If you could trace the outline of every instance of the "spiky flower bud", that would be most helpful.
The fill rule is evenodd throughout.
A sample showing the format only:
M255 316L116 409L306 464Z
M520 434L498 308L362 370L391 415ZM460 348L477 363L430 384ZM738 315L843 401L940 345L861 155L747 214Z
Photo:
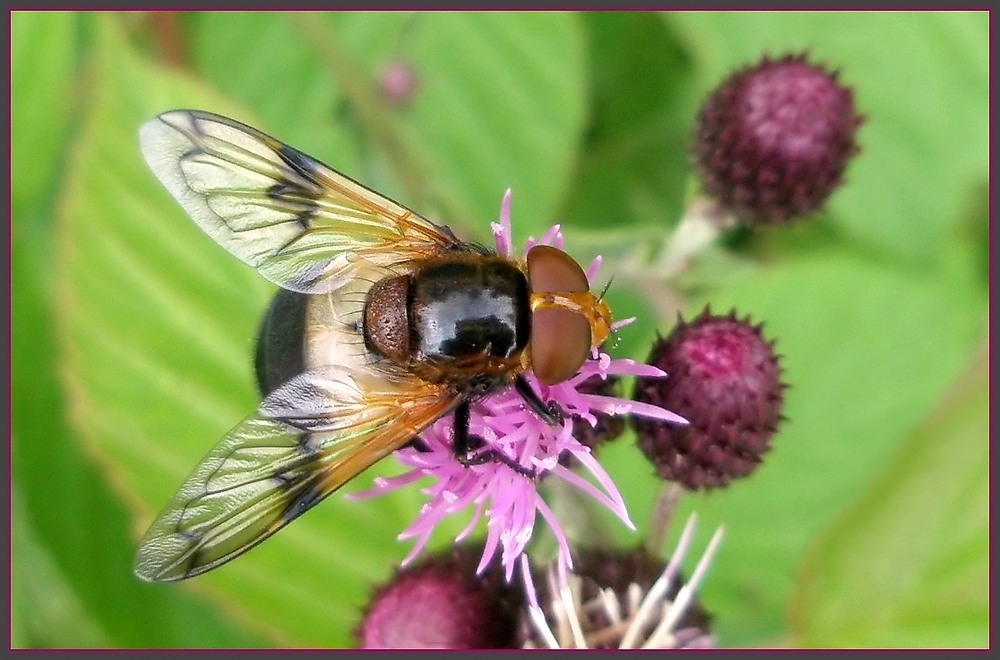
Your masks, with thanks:
M689 324L680 317L670 336L655 341L647 362L668 372L665 379L637 378L633 399L666 407L684 416L689 422L688 426L671 425L639 418L632 419L639 447L656 468L660 477L678 482L690 490L725 486L733 479L750 474L762 460L781 419L784 385L780 380L780 368L773 344L762 337L760 325L751 325L749 318L738 320L734 310L725 316L713 316L707 307Z
M804 53L772 59L765 55L758 64L736 71L705 100L693 126L692 159L705 192L737 217L747 222L780 223L817 210L841 182L848 160L860 150L855 139L857 130L863 120L855 111L852 89L839 84L837 72L830 73L823 66L809 63Z
M518 646L517 631L518 609L523 598L521 589L505 580L502 568L495 561L480 576L475 573L482 551L481 547L458 546L441 555L432 556L417 565L397 570L390 581L376 590L356 631L360 649L426 649L511 648Z

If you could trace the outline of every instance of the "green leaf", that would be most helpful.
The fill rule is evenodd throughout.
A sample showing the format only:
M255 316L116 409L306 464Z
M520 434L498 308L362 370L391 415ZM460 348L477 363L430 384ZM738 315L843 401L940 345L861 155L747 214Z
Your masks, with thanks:
M341 90L287 14L271 12L196 12L184 15L190 41L192 65L198 73L228 97L252 109L259 121L237 117L326 162L337 169L349 172L359 168L357 145L352 144L340 116L344 98Z
M513 190L513 219L517 228L515 240L522 240L529 233L542 231L553 223L555 210L568 189L576 147L584 122L584 45L578 16L561 13L443 13L421 14L400 54L412 62L419 82L418 93L401 118L404 140L411 149L419 149L424 175L432 177L434 196L445 213L441 219L462 229L466 235L487 241L489 221L497 219L502 195L508 186Z
M11 648L69 648L108 646L108 638L89 614L84 604L73 592L73 588L59 569L57 563L31 529L19 490L15 482L11 487L11 613L12 627L18 634L12 635Z
M698 99L694 94L690 66L678 42L666 23L651 13L599 12L583 15L588 31L590 69L589 92L591 109L588 128L573 188L561 217L575 225L617 230L640 222L657 226L662 232L680 217L689 172L687 148L688 128Z
M11 14L10 32L11 42L11 169L12 173L11 210L13 216L22 217L39 206L47 209L53 200L44 194L53 185L60 170L60 158L66 137L74 120L74 77L78 44L76 34L78 23L76 15L68 12L33 12L19 11Z
M54 318L52 226L19 218L13 227L12 278L17 284L12 297L12 474L21 485L22 503L12 510L12 540L16 557L14 574L40 570L39 581L26 578L20 614L25 646L204 646L209 639L223 645L239 645L228 624L185 591L156 591L138 582L129 570L135 548L135 530L128 525L126 508L109 490L106 474L100 473L75 437L66 419L65 399L56 377L58 346L52 327ZM59 612L91 620L99 635L88 625L69 626L63 631L47 630L49 617ZM134 616L138 607L148 616ZM256 639L244 632L241 639Z
M567 191L575 149L583 124L584 50L580 25L575 16L557 13L438 13L416 15L345 13L289 17L285 15L205 14L192 18L196 66L221 87L257 108L276 136L434 219L451 224L470 238L487 239L488 222L496 218L504 189L513 187L517 225L527 234L552 224L556 208ZM419 86L411 103L398 109L376 95L378 75L393 61L406 62L414 71ZM352 138L332 136L336 129L355 128L365 134L356 143L364 147L361 161L347 146ZM235 72L231 62L243 60L247 41L257 44L249 59Z
M988 177L988 110L989 15L983 12L680 12L666 15L671 25L677 25L699 67L705 95L734 69L757 62L764 51L774 55L808 49L811 59L841 71L840 80L854 89L856 104L867 119L858 136L863 150L848 167L846 184L831 196L828 206L831 215L845 234L874 248L916 262L932 261L966 206L968 196L979 192L973 186Z
M984 349L925 421L891 459L887 468L856 500L840 519L815 541L804 564L790 611L797 642L803 646L989 648L989 408L988 355Z

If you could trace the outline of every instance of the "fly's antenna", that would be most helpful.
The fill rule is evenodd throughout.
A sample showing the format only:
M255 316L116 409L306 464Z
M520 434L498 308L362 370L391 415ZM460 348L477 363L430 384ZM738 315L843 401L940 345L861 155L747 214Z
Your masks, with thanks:
M613 345L617 346L621 339L621 337L618 332L619 329L634 322L636 319L634 316L629 318L621 319L617 321L611 322L608 328L608 334L612 339ZM597 303L603 303L603 300L611 286L614 280L613 274L597 298Z
M599 302L603 300L607 292L610 288L613 281L614 277L613 274L606 284L597 298Z

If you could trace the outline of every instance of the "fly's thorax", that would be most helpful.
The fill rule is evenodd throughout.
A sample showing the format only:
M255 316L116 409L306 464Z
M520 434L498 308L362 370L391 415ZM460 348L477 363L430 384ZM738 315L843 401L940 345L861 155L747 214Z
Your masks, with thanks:
M522 356L530 337L531 321L527 279L521 269L505 258L469 253L455 253L422 262L408 275L388 277L374 284L368 294L364 312L364 337L369 349L388 360L406 366L425 380L463 385L479 389L499 380L505 382L523 367Z
M410 277L406 275L388 277L376 282L368 292L363 313L363 333L367 347L379 355L399 364L407 364L411 358L411 338L409 304Z

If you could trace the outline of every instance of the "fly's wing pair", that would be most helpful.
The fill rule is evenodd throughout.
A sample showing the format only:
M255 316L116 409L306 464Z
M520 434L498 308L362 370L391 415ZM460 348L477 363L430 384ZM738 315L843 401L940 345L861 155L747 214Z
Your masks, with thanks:
M143 537L135 561L135 574L148 581L182 580L219 566L261 542L375 462L392 452L450 409L453 398L443 389L400 371L389 376L376 365L356 365L350 368L331 366L304 372L269 394L256 411L231 430L195 468ZM438 226L276 139L233 120L202 111L180 110L161 114L141 127L140 148L152 171L202 229L227 250L281 287L305 293L335 293L366 267L387 267L421 259L462 245L446 227Z

